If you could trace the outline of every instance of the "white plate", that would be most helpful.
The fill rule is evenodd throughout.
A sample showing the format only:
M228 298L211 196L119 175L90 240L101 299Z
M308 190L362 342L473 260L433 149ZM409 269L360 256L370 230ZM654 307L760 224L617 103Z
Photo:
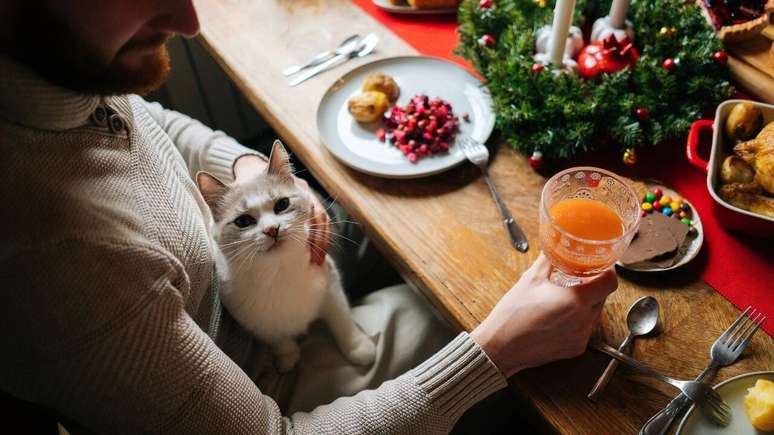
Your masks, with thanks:
M626 265L618 261L616 265L625 269L641 272L658 272L672 270L682 266L694 259L700 251L703 243L704 237L703 227L699 213L692 203L672 189L660 183L647 180L642 181L647 185L648 191L652 191L656 188L660 188L664 195L668 195L672 197L679 196L690 206L692 211L691 218L693 222L693 227L697 233L694 235L690 234L686 237L691 237L690 241L685 253L678 262L668 267L664 268L639 264L635 265Z
M490 94L477 79L457 64L436 58L419 56L382 59L359 67L346 74L332 85L323 97L317 111L317 125L320 137L331 153L345 164L355 169L372 175L390 178L416 178L432 175L449 169L466 160L462 150L455 144L451 145L448 153L423 158L412 164L400 151L387 141L381 142L376 138L375 131L384 125L380 122L361 125L348 113L347 102L350 97L360 92L362 83L369 73L381 72L392 76L400 87L400 96L396 104L405 106L415 94L426 94L429 98L439 97L451 103L454 113L460 120L460 135L468 135L482 143L486 141L493 130L495 120ZM470 122L465 122L463 116L467 112Z
M399 14L421 15L442 14L457 14L457 8L441 9L421 9L405 4L393 5L387 0L371 0L379 8L392 13Z
M747 393L747 389L752 387L758 379L767 379L774 382L774 371L764 371L745 374L732 378L718 384L715 389L731 408L732 418L729 427L718 427L702 416L700 411L697 411L693 405L682 419L675 435L760 435L774 433L758 431L752 426L744 411L744 398Z

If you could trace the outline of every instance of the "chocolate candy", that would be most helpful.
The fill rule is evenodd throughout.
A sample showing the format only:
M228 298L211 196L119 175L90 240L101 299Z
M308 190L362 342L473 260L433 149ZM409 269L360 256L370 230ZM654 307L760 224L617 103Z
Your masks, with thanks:
M652 192L648 192L645 196L645 202L649 203L653 203L656 199L657 198L655 194Z
M663 195L663 191L659 188L656 188L653 193L656 199L660 199Z
M643 203L641 207L643 211L648 212L652 211L653 209L652 203L646 202L644 203Z
M683 223L690 226L692 225L692 220L687 218L682 218L681 221Z
M658 202L663 206L668 206L671 202L672 200L670 196L666 195L660 198Z
M661 211L663 207L662 203L658 201L653 203L653 209L657 211Z
M680 208L683 212L690 213L691 211L691 207L685 202L683 202L680 206Z
M672 209L668 206L664 206L661 211L662 213L663 214L668 217L672 215L673 213Z

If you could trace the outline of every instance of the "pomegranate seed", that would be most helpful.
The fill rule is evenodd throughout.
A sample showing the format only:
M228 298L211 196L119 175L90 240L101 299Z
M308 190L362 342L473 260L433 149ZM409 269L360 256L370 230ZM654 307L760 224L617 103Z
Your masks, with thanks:
M417 159L418 161L418 156L414 153L413 152L407 154L408 159L413 163L416 163Z
M386 137L386 133L384 128L380 128L376 130L376 135L378 140L382 142L384 142Z

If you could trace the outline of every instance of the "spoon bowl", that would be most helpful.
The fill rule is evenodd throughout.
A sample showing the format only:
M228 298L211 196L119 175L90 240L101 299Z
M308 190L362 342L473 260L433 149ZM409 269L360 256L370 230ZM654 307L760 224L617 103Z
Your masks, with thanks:
M652 332L657 326L659 314L659 305L657 300L651 296L645 296L636 300L631 306L627 314L627 326L631 335L638 336L646 335Z

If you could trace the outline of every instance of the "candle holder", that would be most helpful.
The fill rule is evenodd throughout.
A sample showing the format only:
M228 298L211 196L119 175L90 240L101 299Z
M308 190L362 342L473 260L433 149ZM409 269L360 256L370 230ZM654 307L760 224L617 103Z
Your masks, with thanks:
M533 58L536 62L544 65L549 68L554 75L565 74L575 74L577 70L577 62L565 54L562 60L562 65L557 65L552 62L549 53L536 53Z
M610 16L605 16L594 21L590 37L591 41L602 41L612 35L619 41L622 41L626 36L631 42L634 38L634 32L632 23L629 20L625 20L620 27L616 27L612 21Z
M569 32L565 46L564 51L565 56L574 59L583 47L584 43L581 30L575 26L571 26ZM551 25L545 25L538 30L536 37L536 53L540 54L549 52L552 29Z

